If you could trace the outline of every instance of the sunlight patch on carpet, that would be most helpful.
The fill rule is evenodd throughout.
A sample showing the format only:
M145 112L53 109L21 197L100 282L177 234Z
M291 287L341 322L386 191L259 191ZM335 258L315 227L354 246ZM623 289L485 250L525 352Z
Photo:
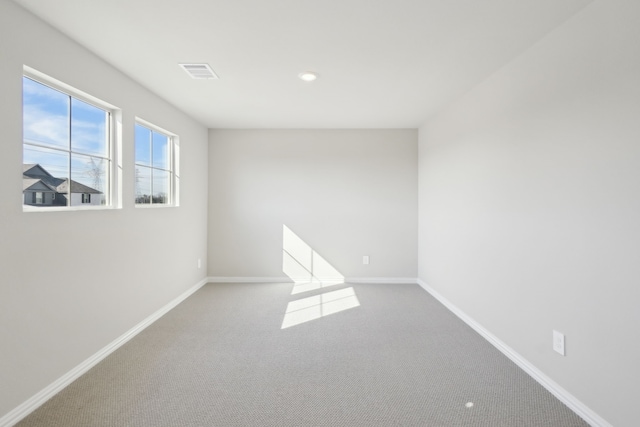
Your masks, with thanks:
M293 301L288 304L281 328L283 329L311 321L343 311L360 306L359 301L352 286L348 288L342 289Z

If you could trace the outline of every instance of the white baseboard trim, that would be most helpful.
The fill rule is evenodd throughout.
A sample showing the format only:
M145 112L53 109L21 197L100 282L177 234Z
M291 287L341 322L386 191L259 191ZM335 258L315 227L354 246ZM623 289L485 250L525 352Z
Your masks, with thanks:
M345 283L364 284L417 284L417 278L399 277L373 277L369 278L363 277L354 277L352 278L345 278Z
M213 276L206 279L211 283L295 283L290 277L221 277ZM372 283L370 284L417 284L417 278L377 277L366 278L360 277L354 277L352 278L345 278L341 280L345 283L362 284ZM340 278L327 278L326 282L335 282L340 281Z
M483 327L473 319L449 301L423 281L418 278L417 283L426 291L453 313L488 341L502 353L522 369L589 424L594 427L611 427L613 426L585 405L575 397L498 338Z
M145 329L184 300L190 296L207 283L207 279L203 279L195 285L177 297L96 353L20 405L0 418L0 427L9 427L16 424L86 372Z
M207 279L209 283L294 283L289 277L224 277L214 276L212 277L208 277Z

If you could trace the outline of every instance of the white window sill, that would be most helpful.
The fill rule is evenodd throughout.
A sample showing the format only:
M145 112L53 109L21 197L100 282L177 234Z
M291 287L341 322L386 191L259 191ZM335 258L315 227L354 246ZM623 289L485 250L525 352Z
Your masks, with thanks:
M23 212L57 212L80 211L87 211L108 210L121 209L113 206L71 206L41 207L27 206L23 205Z
M135 204L135 208L147 209L166 208L174 208L179 206L172 204Z

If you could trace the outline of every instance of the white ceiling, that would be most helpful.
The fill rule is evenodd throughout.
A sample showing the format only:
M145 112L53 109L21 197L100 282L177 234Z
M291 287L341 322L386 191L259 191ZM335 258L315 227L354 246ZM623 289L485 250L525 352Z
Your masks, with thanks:
M467 91L543 37L593 0L190 0L13 0L94 52L139 82L210 128L416 128L444 105ZM182 62L207 62L213 67L221 80L192 80L177 64ZM313 70L321 76L315 83L304 83L297 78L299 72Z

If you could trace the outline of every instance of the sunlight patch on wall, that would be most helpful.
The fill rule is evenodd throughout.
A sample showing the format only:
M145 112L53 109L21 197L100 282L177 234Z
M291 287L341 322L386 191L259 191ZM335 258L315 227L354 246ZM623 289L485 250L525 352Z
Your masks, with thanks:
M344 276L338 272L335 268L285 225L283 225L283 272L295 282L294 287L292 291L292 295L336 285L344 284Z
M346 310L360 306L353 287L328 292L322 294L293 301L288 304L281 328L282 329L297 325Z

